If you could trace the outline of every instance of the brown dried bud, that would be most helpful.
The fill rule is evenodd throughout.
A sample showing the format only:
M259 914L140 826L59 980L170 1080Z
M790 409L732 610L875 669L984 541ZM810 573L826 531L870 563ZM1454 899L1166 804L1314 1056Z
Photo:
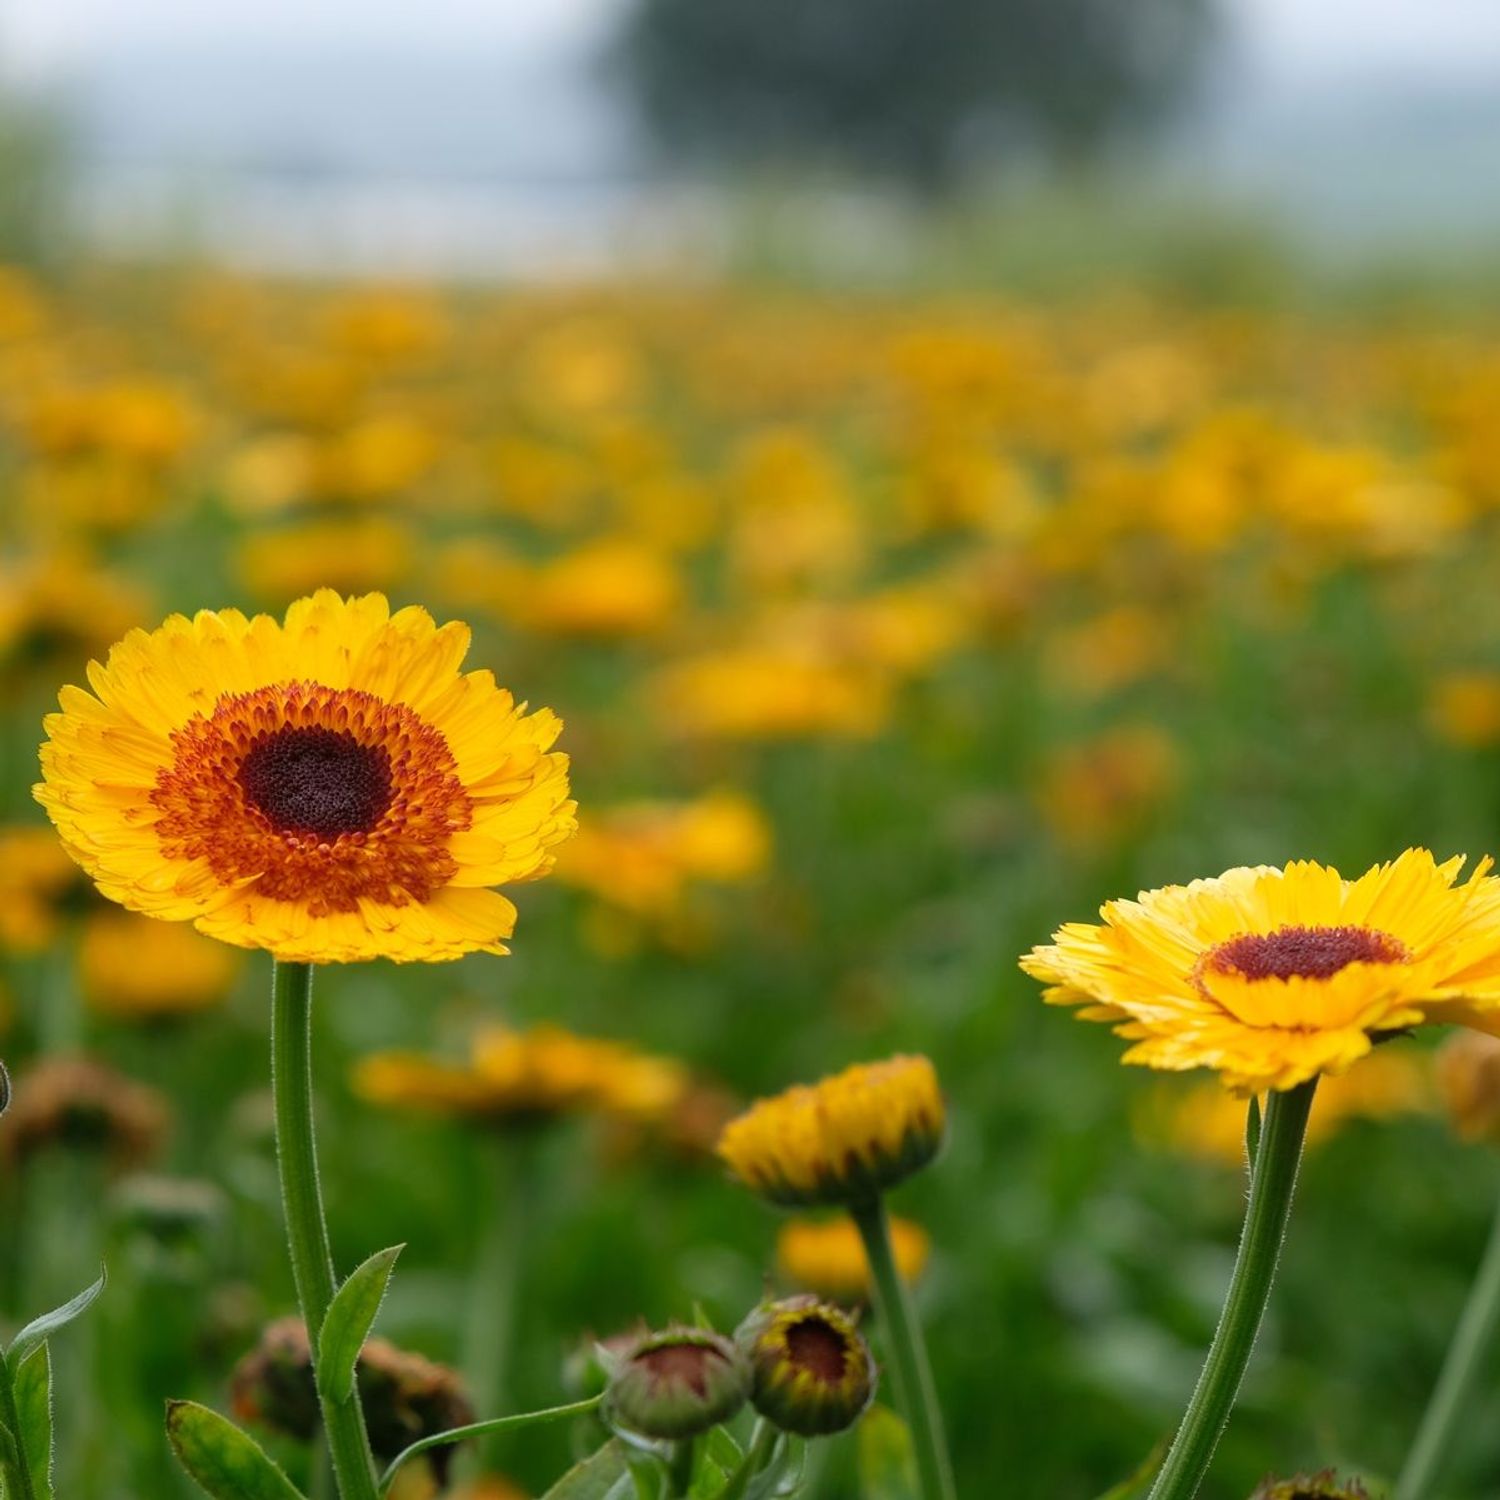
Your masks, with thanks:
M1299 1475L1283 1481L1268 1477L1257 1489L1249 1500L1369 1500L1368 1491L1356 1480L1340 1483L1334 1470L1330 1468L1311 1475Z
M164 1139L169 1118L167 1104L156 1091L139 1084L110 1067L85 1055L44 1057L16 1084L9 1112L0 1128L0 1153L13 1160L24 1161L48 1146L101 1151L117 1169L142 1167L156 1155Z
M388 1463L415 1440L473 1422L474 1414L456 1373L419 1355L399 1349L377 1337L366 1342L357 1364L357 1379L372 1449L378 1459ZM231 1378L231 1401L236 1415L305 1442L316 1434L320 1420L309 1342L301 1320L285 1317L266 1328L257 1347L239 1361ZM432 1449L427 1456L438 1482L445 1482L455 1447Z

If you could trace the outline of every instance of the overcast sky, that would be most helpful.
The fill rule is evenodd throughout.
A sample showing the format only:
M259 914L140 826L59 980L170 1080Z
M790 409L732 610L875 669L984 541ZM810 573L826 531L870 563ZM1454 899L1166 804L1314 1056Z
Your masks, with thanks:
M521 50L571 44L597 35L626 0L361 0L0 0L0 45L8 67L29 73L86 69L92 59L121 49L241 45L282 50L348 44L377 50L420 48L425 51ZM1500 0L1226 0L1251 54L1279 75L1297 78L1398 73L1471 77L1500 70Z

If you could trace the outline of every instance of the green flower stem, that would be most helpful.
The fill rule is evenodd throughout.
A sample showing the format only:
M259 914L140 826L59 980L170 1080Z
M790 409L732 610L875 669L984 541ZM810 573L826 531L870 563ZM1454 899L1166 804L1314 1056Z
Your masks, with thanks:
M1497 1208L1486 1249L1446 1355L1444 1363L1394 1491L1394 1500L1420 1500L1430 1489L1473 1390L1485 1351L1493 1344L1500 1321L1500 1207Z
M315 1362L321 1331L337 1285L318 1177L314 1134L311 1059L311 1019L312 965L276 962L273 969L272 1071L278 1159L289 1249L297 1295ZM345 1401L320 1400L325 1431L341 1500L377 1500L371 1453L357 1390Z
M719 1500L742 1500L752 1479L763 1470L773 1455L779 1435L776 1429L763 1418L758 1418L740 1463L721 1492Z
M1306 1126L1317 1083L1316 1078L1289 1091L1270 1093L1266 1106L1251 1183L1243 1232L1221 1317L1193 1395L1147 1500L1191 1500L1198 1490L1232 1410L1255 1342L1271 1289L1292 1204Z
M668 1494L672 1497L685 1497L690 1494L697 1461L699 1439L695 1438L684 1438L673 1444L668 1462Z
M890 1238L889 1222L883 1199L878 1197L851 1210L863 1240L884 1330L897 1400L910 1429L922 1500L955 1500L956 1494L931 1368L909 1288L897 1270Z

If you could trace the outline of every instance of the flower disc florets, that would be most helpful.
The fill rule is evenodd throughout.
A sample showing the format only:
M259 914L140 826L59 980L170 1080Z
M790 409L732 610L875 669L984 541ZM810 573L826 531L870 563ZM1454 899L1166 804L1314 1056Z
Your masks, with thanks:
M812 1086L799 1086L755 1105L724 1128L718 1152L744 1184L773 1202L787 1205L856 1204L868 1201L930 1162L943 1144L946 1123L945 1106L932 1063L922 1056L897 1056L880 1063L855 1065Z
M736 1341L750 1362L752 1374L751 1401L758 1412L782 1430L809 1437L835 1433L853 1425L872 1399L878 1375L866 1341L845 1312L808 1294L762 1305L749 1315L736 1332Z
M641 1336L620 1354L612 1369L606 1394L606 1409L610 1422L647 1438L678 1439L697 1435L732 1417L744 1405L750 1390L750 1372L745 1358L734 1342L708 1330L674 1328Z

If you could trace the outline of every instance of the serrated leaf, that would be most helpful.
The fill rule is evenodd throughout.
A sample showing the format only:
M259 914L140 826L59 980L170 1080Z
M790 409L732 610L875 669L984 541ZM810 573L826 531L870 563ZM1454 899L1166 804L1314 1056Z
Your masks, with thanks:
M13 1369L17 1369L30 1353L54 1333L80 1316L97 1298L106 1286L107 1274L102 1267L100 1276L92 1285L63 1305L43 1315L24 1327L16 1336L7 1350L7 1359Z
M542 1500L627 1500L634 1488L634 1482L627 1464L624 1450L618 1439L611 1439L598 1450L568 1471L544 1496Z
M404 1246L399 1245L372 1255L354 1271L338 1290L331 1303L320 1334L316 1373L317 1386L324 1397L338 1404L348 1400L353 1392L358 1357L369 1335L387 1291L395 1263Z
M48 1346L44 1341L24 1358L14 1372L13 1393L19 1426L17 1436L20 1453L29 1471L36 1500L53 1500L53 1424L50 1355Z
M286 1475L248 1435L214 1411L193 1402L177 1401L168 1403L167 1434L173 1450L186 1472L212 1500L303 1500Z
M877 1404L866 1411L857 1428L858 1467L860 1478L860 1493L864 1500L917 1500L918 1490L910 1432L905 1422L890 1408Z

